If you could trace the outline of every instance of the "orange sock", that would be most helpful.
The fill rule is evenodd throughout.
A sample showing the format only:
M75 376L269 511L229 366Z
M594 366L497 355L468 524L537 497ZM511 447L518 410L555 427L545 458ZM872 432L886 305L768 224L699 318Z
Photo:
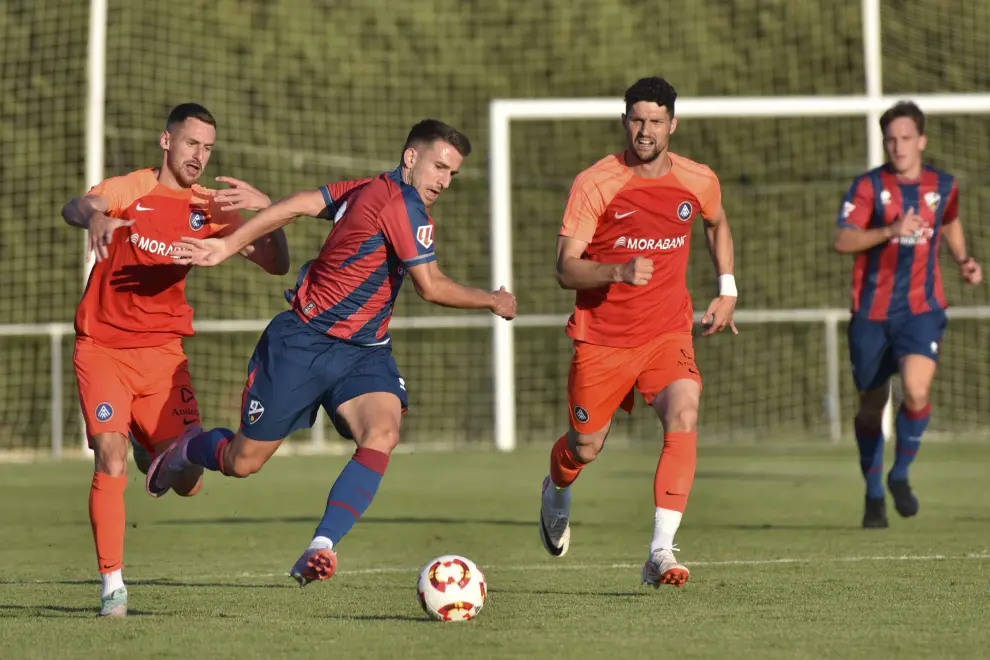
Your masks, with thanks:
M92 481L89 500L89 511L98 561L98 568L101 573L109 573L122 568L122 562L125 527L125 514L124 493L127 481L127 476L114 477L104 473L95 473Z
M568 445L566 433L554 445L550 454L550 476L553 483L560 488L568 487L576 480L584 466L574 455Z
M656 507L684 513L695 474L697 450L697 432L681 432L679 433L665 433L663 451L658 463L654 481L655 503Z

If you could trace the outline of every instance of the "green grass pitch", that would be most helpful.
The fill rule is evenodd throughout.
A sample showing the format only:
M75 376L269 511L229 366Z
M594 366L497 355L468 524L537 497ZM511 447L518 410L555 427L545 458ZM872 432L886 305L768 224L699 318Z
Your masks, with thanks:
M138 470L132 470L127 495L126 569L132 614L125 620L97 620L98 590L87 507L90 466L81 462L0 465L0 647L4 658L262 658L297 657L382 658L862 658L983 657L990 642L986 616L990 581L990 517L986 496L987 446L933 444L923 447L912 475L922 504L919 517L904 521L892 510L889 530L860 530L862 487L854 446L803 448L702 448L694 490L677 542L693 576L685 588L653 590L638 583L651 532L654 453L608 448L575 486L570 553L552 560L541 547L536 526L540 486L547 464L546 452L396 454L373 507L339 547L340 571L331 581L300 590L285 573L309 540L330 486L346 457L295 457L274 459L261 473L243 481L209 475L200 495L191 499L147 497ZM429 621L419 608L414 587L418 571L429 559L445 553L465 554L483 567L491 589L486 607L473 622L446 624Z

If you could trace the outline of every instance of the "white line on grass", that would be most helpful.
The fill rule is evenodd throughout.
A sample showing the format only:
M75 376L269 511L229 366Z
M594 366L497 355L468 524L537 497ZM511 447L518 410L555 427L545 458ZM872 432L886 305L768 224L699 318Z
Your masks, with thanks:
M980 561L990 560L989 552L955 555L890 555L822 557L698 561L684 562L688 567L800 565L831 563L935 561L975 560ZM622 563L574 564L564 561L541 564L501 564L481 566L487 572L540 571L556 571L621 570L641 568L642 564ZM185 575L128 575L128 581L153 581L160 580L166 583L180 580L203 581L288 577L288 571L273 573L261 573L243 572L239 573L195 576ZM337 575L414 574L421 571L421 567L387 567L351 569L338 571ZM89 583L95 580L88 578L79 579L67 578L60 580L24 580L0 581L0 583L43 584Z

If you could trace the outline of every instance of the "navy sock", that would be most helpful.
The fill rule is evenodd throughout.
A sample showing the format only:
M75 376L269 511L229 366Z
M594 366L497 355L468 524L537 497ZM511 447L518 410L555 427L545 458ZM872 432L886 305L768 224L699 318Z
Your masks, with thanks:
M331 488L323 518L317 528L314 537L325 537L330 539L334 546L346 535L370 504L380 484L388 463L389 455L379 451L365 448L358 448Z
M884 498L885 492L883 481L883 461L884 439L881 425L869 426L861 423L857 420L855 426L856 438L859 450L861 471L866 481L867 491L867 497L874 499Z
M904 480L908 478L908 471L921 445L921 438L930 420L930 404L919 410L910 410L905 405L901 406L896 417L896 448L895 461L890 473L890 478L894 480Z
M208 431L204 431L190 440L186 448L186 458L192 463L213 471L221 471L220 456L224 446L235 436L234 432L225 428L215 428Z

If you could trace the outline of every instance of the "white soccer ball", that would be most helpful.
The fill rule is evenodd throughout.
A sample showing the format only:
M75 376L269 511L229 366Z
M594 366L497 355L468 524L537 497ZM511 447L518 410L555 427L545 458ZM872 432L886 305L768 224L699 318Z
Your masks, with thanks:
M420 573L418 583L418 592L419 600L426 614L436 620L448 622L471 620L483 609L487 594L487 585L484 576L475 563L465 557L456 555L445 555L436 558L427 563Z

